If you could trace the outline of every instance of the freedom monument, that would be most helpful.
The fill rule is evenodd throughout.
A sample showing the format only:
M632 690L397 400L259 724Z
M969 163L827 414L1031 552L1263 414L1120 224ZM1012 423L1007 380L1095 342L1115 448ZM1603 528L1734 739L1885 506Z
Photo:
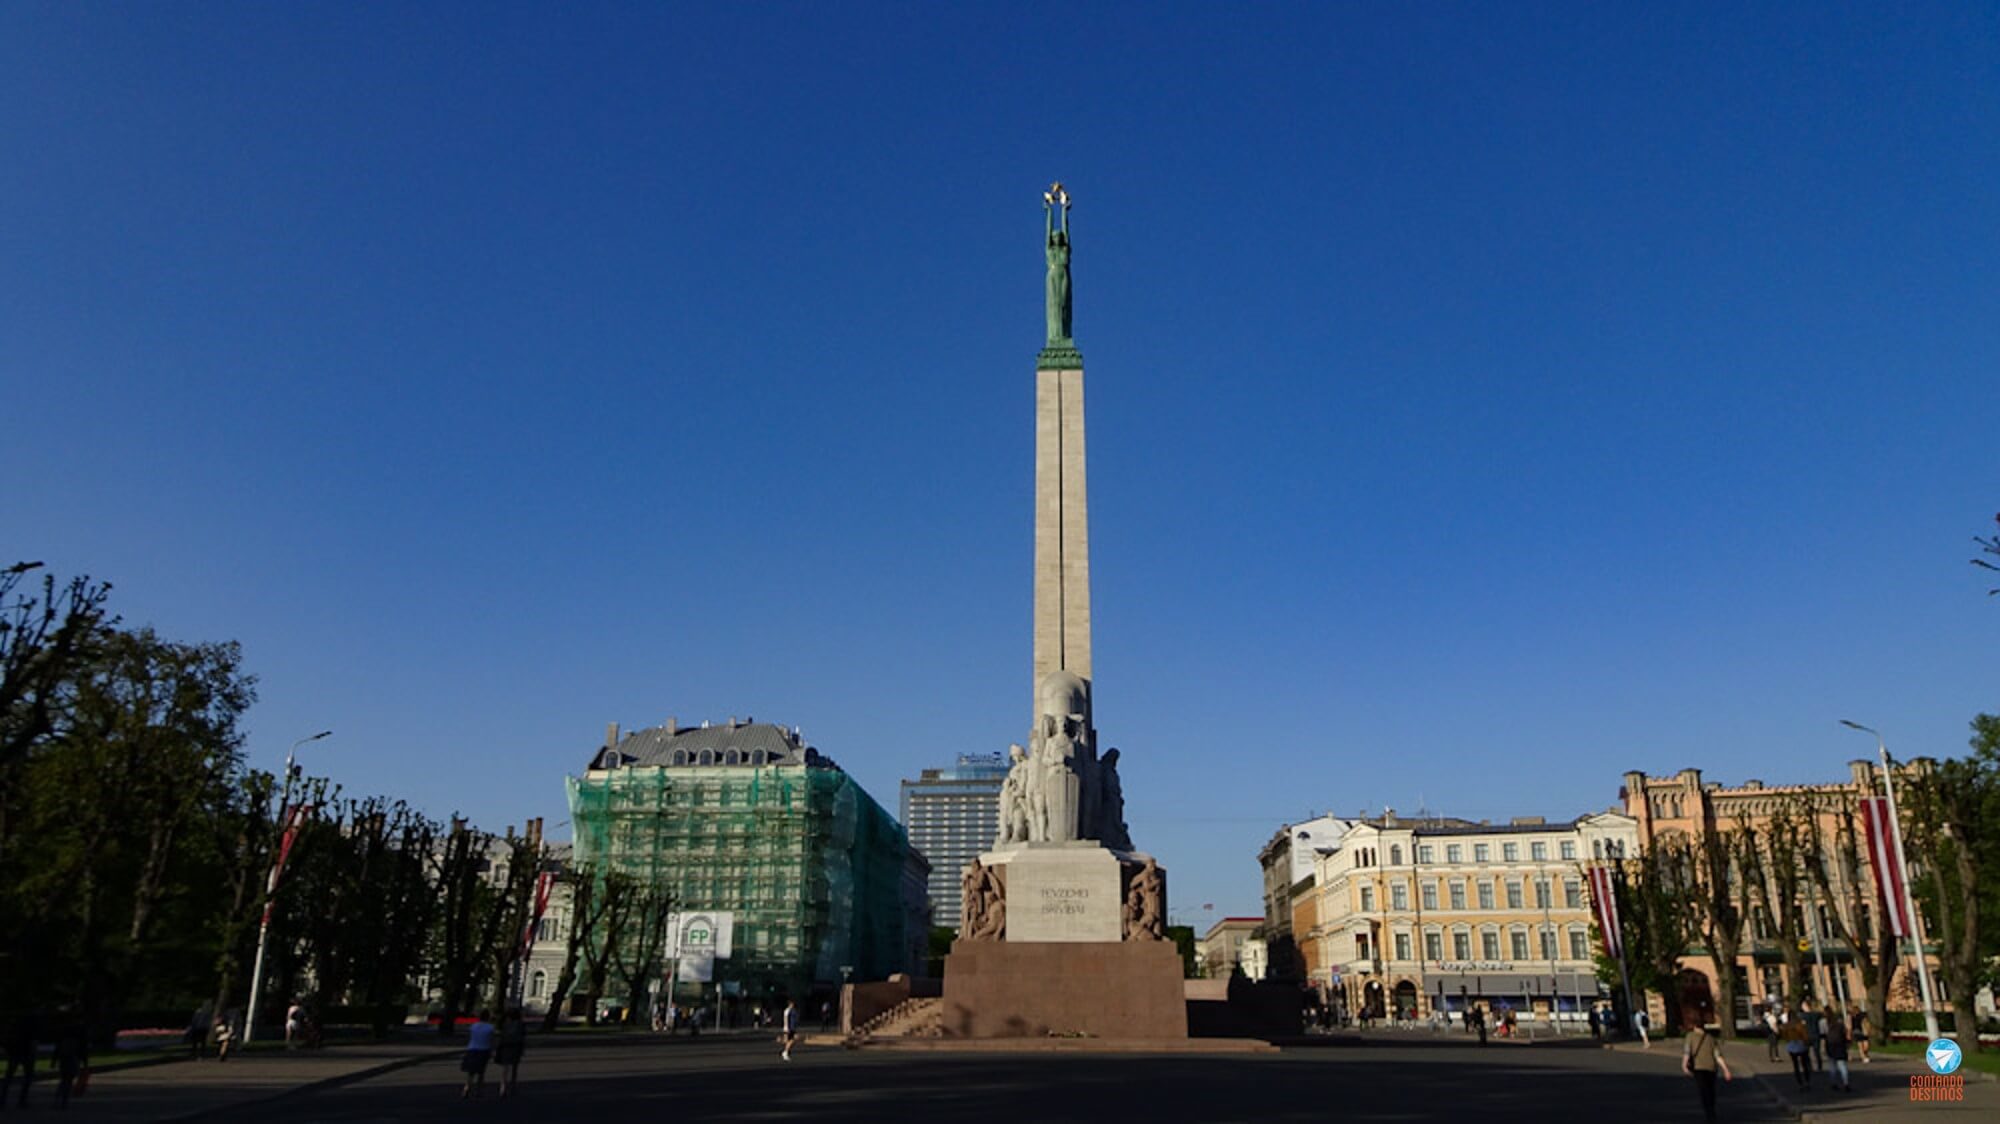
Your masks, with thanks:
M1011 766L1000 793L1000 829L993 848L965 867L962 878L963 922L945 966L942 1033L955 1037L1064 1036L1186 1038L1187 1020L1180 954L1166 938L1165 872L1152 857L1134 849L1125 821L1117 748L1100 753L1093 718L1082 357L1073 340L1068 193L1059 182L1045 192L1046 340L1036 365L1033 639L1033 718L1027 746L1011 746Z

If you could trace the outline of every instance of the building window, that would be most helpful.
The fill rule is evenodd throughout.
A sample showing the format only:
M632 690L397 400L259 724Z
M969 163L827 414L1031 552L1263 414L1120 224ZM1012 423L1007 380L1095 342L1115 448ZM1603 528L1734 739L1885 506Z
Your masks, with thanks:
M1446 862L1455 864L1463 862L1463 850L1462 845L1456 844L1448 844L1446 847Z
M1530 843L1530 857L1536 861L1546 861L1548 857L1547 846L1546 842L1540 841L1535 841Z
M1574 880L1566 880L1564 884L1564 899L1566 908L1579 909L1583 907L1582 893L1580 883Z
M537 970L531 975L528 993L528 999L541 999L545 993L547 978L545 971Z
M1594 857L1601 859L1605 857L1605 851L1604 840L1593 840L1593 851Z
M1360 908L1362 912L1372 912L1374 908L1374 887L1365 885L1360 888Z
M1424 882L1421 887L1422 908L1434 911L1438 909L1438 901L1437 884L1433 882Z
M1426 959L1435 962L1443 959L1442 946L1442 934L1437 932L1427 932L1424 937L1425 943L1425 953Z
M1494 890L1490 882L1482 880L1477 885L1477 892L1479 908L1483 910L1490 910L1495 908Z
M1478 863L1484 863L1490 861L1490 847L1488 844L1480 843L1474 845L1473 851L1474 855L1474 861Z
M1408 909L1408 898L1407 885L1401 881L1397 881L1390 886L1391 899L1391 908L1399 911Z
M1561 859L1566 860L1574 860L1577 856L1576 845L1574 841L1565 840L1559 844L1559 854Z
M1449 898L1452 910L1463 911L1466 907L1466 900L1465 883L1457 881L1449 883Z
M1407 961L1411 959L1410 953L1411 947L1410 934L1398 932L1394 936L1395 960L1400 961Z
M1527 960L1529 955L1529 945L1527 932L1523 930L1515 930L1510 933L1510 945L1512 958L1517 962Z
M1552 896L1550 883L1545 880L1538 880L1535 884L1536 907L1542 909L1548 909L1552 907Z
M1504 842L1502 846L1502 856L1504 862L1515 862L1519 860L1519 844L1515 842Z
M1589 959L1589 945L1587 931L1580 929L1569 930L1570 959L1576 961L1585 961Z
M1402 847L1399 845L1392 845L1390 849L1390 858L1389 862L1391 866L1398 866L1402 865Z
M1500 943L1498 933L1490 930L1481 932L1481 940L1482 958L1489 961L1497 961L1500 956Z
M1470 933L1462 931L1452 933L1454 959L1461 961L1471 960L1471 948Z
M1417 864L1429 864L1434 862L1434 848L1430 845L1418 845L1415 850Z
M1557 936L1555 930L1551 928L1544 928L1540 934L1542 959L1553 960L1557 958Z
M1368 935L1364 933L1356 933L1355 938L1355 950L1356 958L1364 960L1369 959Z
M1509 880L1506 885L1506 902L1509 909L1517 910L1523 908L1523 893L1522 886L1519 881Z

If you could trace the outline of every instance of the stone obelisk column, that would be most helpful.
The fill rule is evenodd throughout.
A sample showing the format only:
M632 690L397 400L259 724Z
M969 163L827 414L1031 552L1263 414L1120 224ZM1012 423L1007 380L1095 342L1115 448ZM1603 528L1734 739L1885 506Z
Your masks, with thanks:
M1031 698L1039 718L1039 689L1048 673L1064 669L1089 684L1092 676L1086 484L1083 362L1072 338L1068 224L1069 196L1058 183L1044 196L1047 215L1047 344L1038 354L1036 379L1033 670Z

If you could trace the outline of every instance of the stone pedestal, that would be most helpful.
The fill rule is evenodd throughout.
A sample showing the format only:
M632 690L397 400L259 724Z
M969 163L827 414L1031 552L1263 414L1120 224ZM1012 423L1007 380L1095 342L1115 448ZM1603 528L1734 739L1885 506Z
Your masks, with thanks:
M1119 942L1123 936L1123 881L1119 855L1093 841L1024 844L980 855L984 866L1005 868L1007 942Z
M1180 953L1172 942L1152 940L1112 942L1022 942L1010 941L955 941L947 959L943 990L942 1034L955 1038L992 1038L1066 1036L1137 1039L1185 1039L1188 1032Z

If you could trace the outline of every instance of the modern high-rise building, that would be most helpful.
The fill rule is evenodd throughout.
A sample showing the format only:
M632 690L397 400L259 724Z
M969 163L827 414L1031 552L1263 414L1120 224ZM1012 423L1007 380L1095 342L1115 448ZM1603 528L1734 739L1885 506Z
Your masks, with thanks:
M1001 754L959 755L954 767L922 770L919 779L901 781L900 812L910 843L930 861L928 889L933 911L933 924L957 929L961 922L960 878L965 865L994 845L999 825L999 792L1009 766Z

